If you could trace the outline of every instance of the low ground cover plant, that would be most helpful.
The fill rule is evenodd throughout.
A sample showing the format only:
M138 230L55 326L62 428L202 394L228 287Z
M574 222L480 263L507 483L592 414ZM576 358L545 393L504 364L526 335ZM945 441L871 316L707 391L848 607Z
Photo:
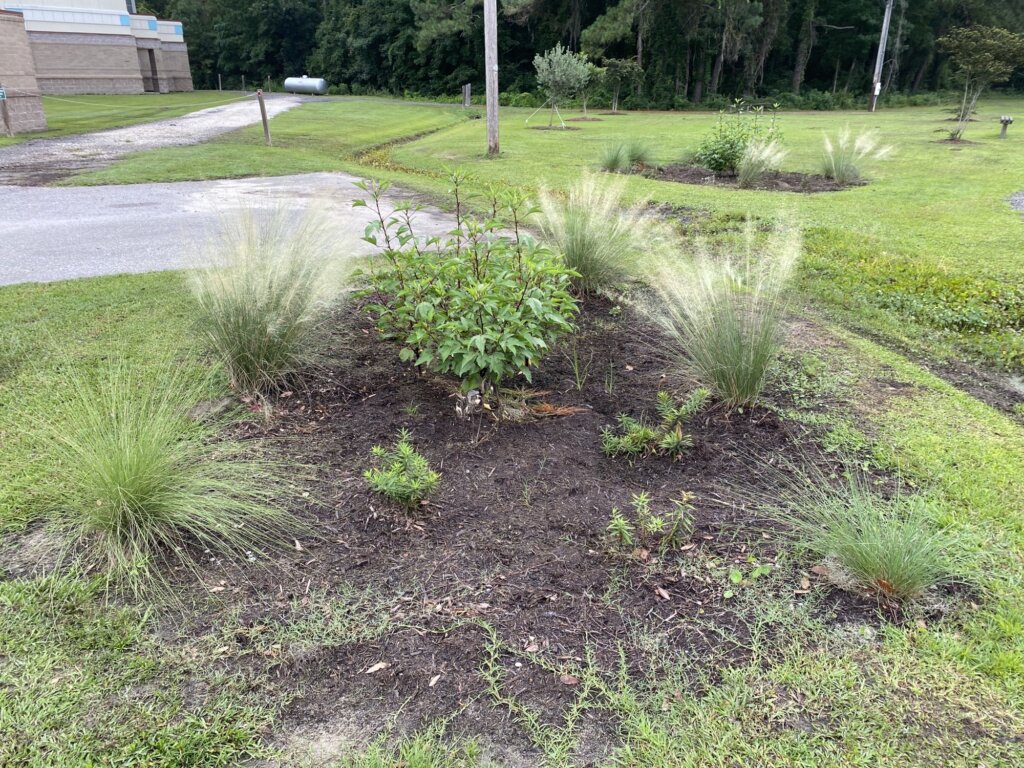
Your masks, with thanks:
M486 393L519 376L531 382L533 369L548 352L555 339L572 329L577 306L570 290L574 274L557 255L522 232L523 219L533 211L519 190L496 190L490 202L493 216L483 223L466 215L460 185L466 177L455 175L452 180L456 209L456 229L446 238L420 238L414 230L415 207L405 207L386 214L381 205L386 185L363 181L361 186L371 199L356 204L371 206L376 218L368 227L366 239L382 249L368 273L369 287L362 295L370 300L368 308L383 335L401 344L401 360L461 379L462 391L477 390ZM512 234L499 234L506 225Z
M628 516L617 508L613 508L607 531L610 540L617 549L629 553L637 549L658 552L662 555L687 543L692 536L694 527L692 497L689 493L683 493L680 499L672 499L672 509L661 512L652 511L650 496L645 492L633 495L631 502L632 515Z
M892 151L892 146L881 146L876 133L870 131L862 132L854 138L849 128L847 127L840 130L834 140L827 135L824 138L822 161L822 174L842 185L855 183L861 180L862 168L865 161L885 159Z
M733 254L715 255L703 244L691 260L660 261L650 280L661 300L646 309L667 333L672 352L683 366L691 370L728 409L748 407L757 400L782 344L782 324L787 305L787 292L800 249L800 234L790 227L780 226L766 236L756 233L748 221L745 236L745 247Z
M414 509L423 503L436 489L440 479L440 474L432 470L426 458L416 451L411 441L411 432L402 428L393 449L378 445L373 447L372 454L378 465L365 471L364 476L372 490L393 500L407 510Z
M917 495L899 495L887 500L864 486L863 481L853 481L841 492L826 491L813 493L796 503L796 508L783 518L793 526L795 539L805 548L826 562L831 578L842 586L871 592L886 601L905 602L918 598L935 585L954 576L959 568L954 553L962 549L953 533L937 526L927 500Z
M622 204L623 188L621 184L601 183L594 175L583 175L564 196L543 189L539 195L540 223L545 240L560 253L571 273L570 278L574 294L582 296L608 291L625 282L637 272L637 264L643 252L656 246L661 234L652 219L644 214L640 205L625 209Z
M736 174L748 145L755 141L764 144L781 141L781 133L775 110L771 110L769 118L765 116L763 106L748 107L741 101L737 101L728 112L722 112L715 126L710 133L705 136L694 155L694 162L717 173Z
M233 387L244 393L265 393L280 389L315 360L318 332L329 303L340 295L340 283L332 273L339 262L330 260L323 231L309 218L290 221L283 210L272 214L248 213L225 225L212 257L213 265L191 271L189 280L199 306L198 328L226 367Z
M602 449L606 456L613 457L623 456L637 458L655 454L668 456L677 461L693 444L692 438L685 430L686 423L706 406L710 396L709 390L701 388L695 391L683 401L677 401L667 392L659 392L657 396L657 410L660 420L656 425L622 414L618 415L616 428L607 427L602 430Z
M281 474L275 462L250 456L241 445L217 439L217 423L195 421L188 413L205 394L203 383L186 381L169 362L159 383L142 379L128 364L119 361L90 374L80 371L66 372L62 385L67 396L42 435L44 453L60 470L60 501L52 507L51 522L65 544L62 560L105 572L112 585L136 591L163 582L164 566L175 564L196 571L198 562L212 556L253 561L261 550L285 543L297 524L276 501Z

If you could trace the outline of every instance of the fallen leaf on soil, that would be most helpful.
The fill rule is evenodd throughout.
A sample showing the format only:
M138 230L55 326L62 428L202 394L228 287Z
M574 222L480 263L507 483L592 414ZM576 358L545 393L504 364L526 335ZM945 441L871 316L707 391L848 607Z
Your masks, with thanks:
M390 666L387 662L378 662L365 670L364 674L372 674L387 668Z
M226 587L222 586L215 586L210 589L211 594L212 593L216 593L220 592L225 591Z
M299 540L295 539L294 542L295 549L298 551L304 551L304 549L300 543Z
M803 590L809 590L811 585L810 580L806 577L802 577L800 583L800 588Z
M815 574L821 576L828 576L829 572L828 568L822 565L816 565L811 568L810 571Z
M918 619L916 622L916 626L921 629L927 629L927 625L925 621L922 619Z
M659 586L655 588L655 591L658 596L665 600L670 600L671 596L666 590Z
M427 686L431 688L436 685L442 675L438 674L431 678Z
M539 646L535 643L530 643L532 644L527 645L524 651L528 653L536 653L540 650Z
M688 543L680 548L680 551L687 551L694 548L697 545L694 543Z
M579 679L573 675L567 674L562 674L559 679L562 684L567 685L576 685L579 683Z
M544 417L562 417L584 412L588 409L578 406L564 405L560 406L545 402L532 404L528 407L535 416Z

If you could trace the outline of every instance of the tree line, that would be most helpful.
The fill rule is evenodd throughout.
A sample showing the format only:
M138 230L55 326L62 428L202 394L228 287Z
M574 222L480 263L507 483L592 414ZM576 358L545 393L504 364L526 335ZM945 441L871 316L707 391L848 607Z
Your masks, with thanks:
M642 69L642 76L626 97L627 106L673 107L738 97L822 95L862 97L870 86L885 0L499 0L499 58L502 91L512 93L533 91L537 86L534 56L559 44L588 55L591 61L632 60ZM244 76L252 82L308 73L355 92L382 91L428 95L456 94L467 81L480 93L483 83L482 0L149 0L139 5L158 15L184 22L196 88L217 88L219 73L227 86ZM980 23L1024 33L1024 2L1012 0L895 0L883 79L884 93L917 93L951 86L948 56L936 41L956 28ZM1019 72L1013 84L1024 85Z

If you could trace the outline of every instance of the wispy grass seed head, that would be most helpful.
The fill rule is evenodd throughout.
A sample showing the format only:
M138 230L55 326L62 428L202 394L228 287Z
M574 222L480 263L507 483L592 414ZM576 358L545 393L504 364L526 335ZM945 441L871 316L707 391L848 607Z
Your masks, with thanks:
M777 140L765 141L755 139L748 143L738 164L737 171L738 186L748 188L762 180L768 172L778 170L788 153Z
M889 145L881 145L876 131L865 131L853 137L848 126L838 132L834 142L826 133L824 137L824 149L822 157L822 171L824 175L840 184L849 184L857 182L861 177L861 166L865 160L881 160L887 158L894 149Z
M801 238L798 229L782 225L763 237L748 222L741 246L733 253L715 253L703 242L692 258L659 259L651 270L650 281L661 300L648 306L648 311L665 331L675 355L729 410L752 405L758 398L782 344L782 326L788 304L788 287L799 255Z

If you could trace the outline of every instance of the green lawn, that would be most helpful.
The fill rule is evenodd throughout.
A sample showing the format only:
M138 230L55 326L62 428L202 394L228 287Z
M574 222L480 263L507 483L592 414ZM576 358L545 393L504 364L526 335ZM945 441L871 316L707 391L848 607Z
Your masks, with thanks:
M124 95L79 95L63 97L43 97L42 101L48 124L48 130L43 132L20 134L14 138L0 137L0 147L37 138L48 138L103 130L180 116L195 111L243 97L239 92L200 91L184 93Z
M1020 100L984 100L962 146L942 142L949 112L937 107L886 109L879 112L793 112L780 115L789 171L816 172L824 135L848 126L854 131L873 130L896 150L890 159L868 165L866 186L813 195L676 184L633 175L625 180L629 196L687 207L708 218L702 225L711 236L737 217L790 217L806 227L805 288L849 325L890 338L913 352L941 359L964 353L1019 370L1024 362L1024 217L1010 208L1007 198L1024 187L1024 134L1011 132L1010 139L999 141L997 117L1020 106ZM273 120L275 147L263 147L259 127L242 130L200 147L157 150L127 157L107 169L78 176L69 183L88 184L200 179L328 170L387 177L424 192L443 194L449 166L471 171L481 178L529 187L565 188L582 172L595 169L604 146L632 138L648 145L656 163L670 163L688 155L718 118L708 113L635 113L570 125L581 129L566 132L531 130L548 122L541 113L525 124L532 111L507 109L502 112L502 156L486 158L484 121L464 119L460 109L373 100L312 103ZM357 157L367 147L441 128L433 134Z

